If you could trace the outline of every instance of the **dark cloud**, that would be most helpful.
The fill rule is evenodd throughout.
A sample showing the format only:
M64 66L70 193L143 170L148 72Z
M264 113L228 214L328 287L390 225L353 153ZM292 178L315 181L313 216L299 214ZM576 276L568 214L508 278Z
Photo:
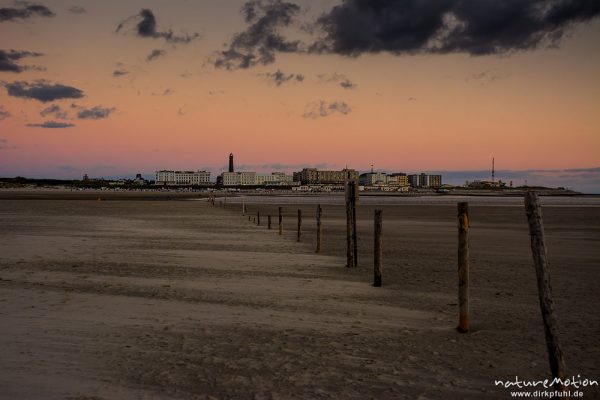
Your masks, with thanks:
M81 108L77 113L77 119L101 119L108 118L110 114L116 110L114 107L110 108L97 106L90 108Z
M353 82L347 77L343 74L336 72L329 74L322 74L318 75L319 82L334 82L339 84L341 88L348 89L354 89L357 85Z
M148 61L148 62L163 56L166 55L167 52L165 50L153 49L150 54L146 57L146 61Z
M365 53L389 52L394 54L441 53L461 52L473 55L502 54L522 50L534 49L543 44L556 45L567 29L575 24L588 21L600 15L600 2L596 0L502 0L492 1L470 0L380 0L376 1L356 0L346 0L320 17L316 23L325 35L310 46L310 51L356 56Z
M17 62L21 59L27 57L38 57L44 54L40 53L26 51L4 50L0 50L0 71L20 73L21 72L28 69L35 69L38 67L25 66L19 65Z
M54 121L44 121L46 122L36 124L32 123L28 123L27 125L28 127L49 128L51 129L64 128L74 127L75 125L71 123L66 123Z
M0 120L6 119L7 118L11 116L10 112L8 112L1 104L0 106Z
M326 117L334 113L340 113L344 115L349 114L352 110L350 106L346 103L337 101L329 103L322 100L318 101L320 102L315 102L307 104L303 117L315 119L321 117Z
M118 77L129 74L129 71L122 69L116 69L118 70L114 70L112 74L113 76L114 77Z
M139 13L126 19L119 24L116 29L116 33L120 31L131 21L137 21L136 27L135 29L138 36L146 38L163 39L170 43L177 44L186 44L200 36L197 32L190 35L185 34L179 35L175 35L172 30L164 31L158 31L157 28L156 18L150 9L142 9Z
M340 82L340 86L345 89L352 89L356 88L356 84L353 82L347 79L344 80Z
M35 16L47 17L51 17L55 15L50 9L43 5L31 4L26 3L19 8L0 8L0 22L9 21L20 19L26 19Z
M303 82L305 77L301 74L286 74L282 71L278 69L276 72L270 73L260 74L263 76L269 81L273 83L277 86L279 86L286 82L294 81L297 82Z
M63 110L60 106L56 105L52 105L48 107L47 107L40 112L40 115L43 117L49 116L49 115L59 119L68 119L68 115L67 111Z
M78 6L73 6L68 9L71 13L78 14L82 14L86 12L87 11L84 7Z
M77 88L60 84L52 84L44 80L38 80L31 83L22 81L18 81L11 83L5 83L4 85L6 88L9 96L18 97L29 99L34 99L43 102L49 102L55 100L81 98L84 96L84 92Z
M300 41L294 40L288 40L278 31L282 28L289 27L300 10L299 6L293 3L280 0L272 0L264 2L260 0L253 0L245 3L242 9L246 23L250 25L245 30L234 35L226 50L218 52L213 62L215 67L231 70L241 68L247 68L259 64L265 65L274 62L276 52L282 52L287 53L300 51Z

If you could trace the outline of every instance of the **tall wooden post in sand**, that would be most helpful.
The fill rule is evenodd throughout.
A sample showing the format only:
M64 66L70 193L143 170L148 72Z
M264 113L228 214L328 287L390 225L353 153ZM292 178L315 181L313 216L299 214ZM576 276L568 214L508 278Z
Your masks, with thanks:
M242 201L242 216L245 216L246 214L246 208L245 203L246 202Z
M357 249L356 226L356 207L355 209L357 192L356 184L353 180L346 183L346 194L345 198L346 204L346 243L347 267L353 267L357 266Z
M459 283L458 287L459 307L459 323L457 330L462 333L468 332L470 328L469 303L469 243L468 234L469 230L468 203L464 202L460 202L457 207L458 211L458 277Z
M268 223L268 230L271 230L271 215L268 215L267 219Z
M302 217L302 213L301 209L298 209L298 214L297 233L297 242L300 242L301 234Z
M376 209L374 212L374 281L373 286L378 287L382 287L382 239L381 241L382 233L382 210Z
M550 276L548 271L547 256L541 207L537 193L528 191L525 195L525 205L531 239L531 248L536 272L539 300L544 326L545 336L551 371L554 378L559 378L564 381L566 375L566 367L563 352L559 341L557 324L554 309L550 280ZM559 383L555 387L556 390L565 390L565 386Z
M278 230L279 235L282 235L282 207L278 207Z
M261 212L257 211L257 215L256 217L257 221L257 225L260 226L260 213Z
M318 205L317 208L316 216L317 232L316 231L317 238L316 249L316 253L320 253L321 249L322 231L322 224L321 219L322 213L322 209L320 205Z

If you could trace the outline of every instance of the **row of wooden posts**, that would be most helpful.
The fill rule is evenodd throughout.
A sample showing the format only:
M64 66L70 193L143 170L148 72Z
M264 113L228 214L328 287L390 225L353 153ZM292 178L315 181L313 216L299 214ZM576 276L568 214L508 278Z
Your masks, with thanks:
M551 371L554 377L564 380L566 373L564 357L558 336L558 331L553 302L546 255L546 250L541 207L538 195L534 192L526 192L525 197L525 205L531 240L531 247L536 273L540 307L542 315ZM458 296L459 314L457 332L465 333L470 331L469 288L469 231L470 225L468 203L460 201L457 205L458 227ZM357 267L356 203L358 198L355 184L350 183L346 193L347 249L347 267ZM382 210L374 209L374 275L373 286L381 288L383 271L382 264ZM316 253L321 253L322 227L322 207L318 205L316 211ZM297 242L301 241L302 211L298 208L297 219ZM282 207L278 207L278 233L282 236L283 228ZM260 214L258 210L254 222L260 226ZM246 215L247 211L245 202L242 202L242 215ZM271 215L267 215L267 227L271 230ZM565 390L560 383L556 385L556 390ZM208 199L214 207L214 196ZM227 199L225 195L223 206L226 206Z

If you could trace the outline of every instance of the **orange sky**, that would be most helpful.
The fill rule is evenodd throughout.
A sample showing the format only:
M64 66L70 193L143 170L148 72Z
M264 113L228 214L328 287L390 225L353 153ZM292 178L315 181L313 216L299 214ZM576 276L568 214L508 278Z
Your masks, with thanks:
M72 2L50 1L42 2L57 15L49 18L34 17L18 21L0 21L0 49L42 52L44 56L19 59L19 65L39 65L46 70L29 69L19 73L0 71L2 83L43 79L84 90L84 98L59 100L49 103L9 96L5 88L0 88L0 103L5 116L0 122L0 176L80 177L84 172L94 176L148 174L159 169L213 169L213 176L226 163L229 152L236 154L236 163L259 169L265 164L281 164L282 169L297 170L303 165L326 164L333 168L348 166L363 170L370 168L408 172L487 169L493 156L502 169L543 169L592 168L600 166L600 54L597 45L600 34L600 20L574 26L556 48L543 48L502 55L471 56L467 54L419 55L368 54L353 58L338 55L278 54L273 64L231 71L216 69L210 62L219 49L246 26L239 11L243 2L214 0L197 4L173 1L133 2L79 2L86 12L78 14L67 11ZM160 39L139 37L130 29L115 34L116 24L145 7L153 10L159 29L171 29L177 34L198 32L201 36L187 44L170 44ZM67 110L73 102L82 109L98 106L116 109L107 118L95 120L63 120L76 126L58 129L30 127L53 118L40 116L40 111L54 103ZM320 103L344 102L351 111L314 118L305 115ZM304 80L275 85L263 75L279 70L287 74L303 74ZM320 14L338 2L314 4L299 1L304 19ZM357 87L345 90L336 82L325 82L319 75L336 73L345 75ZM164 56L146 62L147 55L154 49L167 51ZM113 70L129 71L125 76L113 77ZM0 7L14 7L13 3L0 2Z

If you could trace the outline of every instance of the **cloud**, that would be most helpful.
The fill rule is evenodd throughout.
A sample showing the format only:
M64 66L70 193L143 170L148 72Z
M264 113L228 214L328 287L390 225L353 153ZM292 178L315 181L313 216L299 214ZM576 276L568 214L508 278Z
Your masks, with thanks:
M43 80L37 80L32 83L22 81L18 81L11 83L5 83L4 85L6 88L9 96L18 97L29 99L34 99L43 102L48 102L56 100L81 98L84 96L84 92L77 88L60 84L51 84L50 82Z
M349 80L347 79L346 79L341 82L340 81L340 86L345 89L352 89L356 88L357 85Z
M129 71L122 69L116 69L118 70L114 70L112 74L113 76L114 77L118 77L129 74Z
M146 61L151 61L155 59L163 56L166 55L167 52L165 50L153 49L150 54L146 57Z
M26 51L4 50L0 50L0 71L20 73L28 69L34 69L38 67L22 66L17 63L21 58L28 57L38 57L44 54L40 53Z
M502 54L538 48L542 44L557 45L567 29L576 24L588 21L600 15L600 3L596 0L536 0L528 1L514 0L492 1L470 0L407 0L403 1L385 0L379 1L345 0L318 19L316 23L324 35L310 46L311 51L319 53L331 53L354 56L366 53L388 52L396 55L422 53L465 53L473 55Z
M73 6L68 9L71 13L78 14L82 14L86 12L87 11L84 7L78 6Z
M357 85L353 82L347 77L343 74L337 72L333 72L335 73L327 74L328 73L318 75L319 83L328 82L334 82L339 84L341 88L348 89L354 89Z
M315 119L321 117L326 117L334 113L340 113L344 115L349 114L352 110L348 103L335 101L330 103L321 100L318 102L314 102L307 104L303 117Z
M0 8L0 22L17 20L18 19L27 19L34 16L51 17L55 15L50 9L43 5L31 4L26 3L19 8Z
M65 128L74 127L75 125L71 123L66 123L54 121L47 121L45 122L36 124L32 123L29 123L25 126L31 127L48 128L52 129Z
M242 8L246 23L250 25L245 30L234 35L226 50L221 51L216 54L216 58L212 61L215 67L230 70L241 68L245 69L258 64L266 65L275 61L275 52L298 52L300 48L300 41L294 40L288 40L278 31L282 28L289 27L300 10L299 6L293 3L280 0L263 1L259 0L246 1Z
M77 119L92 119L94 120L108 118L110 114L116 110L114 107L110 108L97 106L90 108L81 108L77 113Z
M10 112L5 109L1 104L0 107L0 121L5 119L11 116Z
M490 83L509 78L511 74L503 73L498 73L493 70L486 70L469 76L466 78L466 82L473 81L477 81L481 83Z
M286 74L279 69L272 73L259 74L265 77L265 79L273 83L277 86L281 86L283 83L291 81L298 82L304 82L304 75L300 74Z
M163 39L168 42L174 44L186 44L200 36L197 32L190 35L185 34L179 35L175 35L172 30L164 31L158 31L156 25L156 18L150 9L143 9L137 14L129 17L122 21L116 28L116 32L120 32L130 21L137 21L135 30L137 35L144 38Z
M41 117L45 117L49 115L59 119L68 119L68 116L66 111L61 109L61 107L57 105L51 105L40 112Z

